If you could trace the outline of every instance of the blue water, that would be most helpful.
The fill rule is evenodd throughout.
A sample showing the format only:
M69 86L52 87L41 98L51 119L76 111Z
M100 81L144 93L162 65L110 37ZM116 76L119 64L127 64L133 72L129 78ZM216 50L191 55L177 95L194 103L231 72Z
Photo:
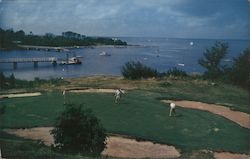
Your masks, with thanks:
M83 48L75 49L71 49L72 54L83 57L81 65L58 65L54 67L49 63L38 63L38 68L34 68L32 63L18 63L18 68L13 70L13 64L0 64L0 71L4 72L5 75L9 75L13 73L17 78L31 80L37 77L44 79L55 78L62 78L77 77L95 75L121 75L121 68L127 61L140 61L146 65L156 69L161 72L166 71L170 68L176 67L190 73L195 72L203 72L204 70L197 62L203 55L204 50L213 46L216 41L228 42L229 48L227 56L224 60L224 63L230 65L232 59L240 54L248 47L250 47L250 40L219 40L197 39L182 39L160 38L118 38L125 41L129 44L139 46L129 46L124 48L106 47ZM55 57L66 58L66 53L52 51L48 52L44 51L26 50L15 50L13 51L0 51L0 58L2 59L6 58L29 57ZM98 55L103 51L104 51L112 55L107 57ZM193 45L189 45L192 41Z

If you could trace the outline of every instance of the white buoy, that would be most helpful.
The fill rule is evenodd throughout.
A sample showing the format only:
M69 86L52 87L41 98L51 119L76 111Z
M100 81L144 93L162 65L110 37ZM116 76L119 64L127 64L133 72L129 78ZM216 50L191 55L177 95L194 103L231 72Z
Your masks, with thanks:
M192 42L190 42L190 46L193 46L194 43Z

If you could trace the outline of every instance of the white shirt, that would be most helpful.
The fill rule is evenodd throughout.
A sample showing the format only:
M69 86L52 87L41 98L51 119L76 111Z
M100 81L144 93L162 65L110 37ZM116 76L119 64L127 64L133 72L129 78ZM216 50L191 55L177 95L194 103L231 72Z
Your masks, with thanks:
M174 103L170 103L171 110L172 109L176 108L175 107L175 104Z
M116 96L120 96L121 92L120 90L116 90L115 95Z

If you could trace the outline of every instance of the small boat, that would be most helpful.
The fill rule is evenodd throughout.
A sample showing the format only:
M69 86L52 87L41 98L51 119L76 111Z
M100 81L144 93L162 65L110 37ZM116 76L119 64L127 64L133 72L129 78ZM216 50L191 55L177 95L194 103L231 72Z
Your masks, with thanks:
M232 62L232 60L230 59L224 59L225 62Z
M186 65L182 63L179 63L178 66L180 66L184 67Z
M99 54L101 56L111 56L111 54L109 54L104 51Z
M61 61L61 63L59 64L66 65L70 65L77 64L81 64L82 62L78 59L80 58L74 57L70 58L69 57L67 61Z

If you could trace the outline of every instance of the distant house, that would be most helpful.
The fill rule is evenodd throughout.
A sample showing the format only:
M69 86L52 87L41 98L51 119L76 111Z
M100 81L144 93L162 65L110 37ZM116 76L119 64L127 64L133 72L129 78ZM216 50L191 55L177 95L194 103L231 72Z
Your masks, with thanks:
M12 43L19 44L23 42L20 41L12 41ZM1 158L0 157L0 159L1 159Z

